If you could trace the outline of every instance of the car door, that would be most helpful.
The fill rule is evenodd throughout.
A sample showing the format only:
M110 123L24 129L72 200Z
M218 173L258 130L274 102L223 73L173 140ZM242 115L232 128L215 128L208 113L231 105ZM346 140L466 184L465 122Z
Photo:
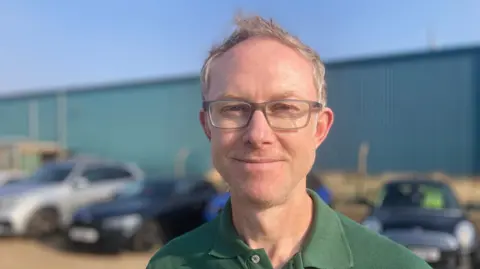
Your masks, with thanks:
M88 183L86 186L77 190L75 196L78 197L74 210L87 205L110 199L117 190L125 185L125 183L135 180L132 174L127 168L119 165L105 164L87 164L81 174L81 177L87 179Z

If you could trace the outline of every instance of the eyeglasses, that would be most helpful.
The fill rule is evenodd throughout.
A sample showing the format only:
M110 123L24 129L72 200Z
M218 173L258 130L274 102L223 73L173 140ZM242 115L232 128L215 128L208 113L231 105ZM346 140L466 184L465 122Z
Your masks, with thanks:
M319 102L303 100L277 100L260 103L255 103L236 100L217 100L213 101L203 101L203 109L208 112L209 117L211 124L215 127L225 129L238 129L247 127L253 115L256 110L261 110L271 128L279 130L288 130L304 128L308 125L312 112L317 112L323 109L323 105Z

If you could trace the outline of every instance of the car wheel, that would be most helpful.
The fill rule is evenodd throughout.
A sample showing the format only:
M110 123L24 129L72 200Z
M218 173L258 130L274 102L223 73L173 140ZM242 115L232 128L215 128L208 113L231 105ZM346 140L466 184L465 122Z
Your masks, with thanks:
M58 216L57 212L53 209L41 209L34 213L30 220L28 224L26 233L27 237L38 238L43 236L50 235L55 232L56 232L59 226L58 221Z
M155 247L161 247L165 242L165 238L163 230L160 225L155 222L150 220L143 223L139 230L135 233L131 240L131 251L147 251L151 250Z

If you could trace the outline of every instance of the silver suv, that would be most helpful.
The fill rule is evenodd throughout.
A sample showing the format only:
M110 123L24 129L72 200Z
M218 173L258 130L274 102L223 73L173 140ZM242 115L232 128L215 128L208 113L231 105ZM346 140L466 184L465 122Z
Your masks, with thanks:
M45 164L27 179L0 187L0 235L26 235L32 237L36 237L44 235L66 228L70 223L72 215L78 208L97 202L111 198L116 191L127 183L145 178L142 170L134 164L113 161L88 158L77 158L68 160Z

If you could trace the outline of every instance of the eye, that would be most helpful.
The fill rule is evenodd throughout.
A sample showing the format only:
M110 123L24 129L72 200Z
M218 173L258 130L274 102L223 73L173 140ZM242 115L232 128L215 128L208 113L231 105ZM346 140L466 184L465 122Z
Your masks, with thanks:
M221 108L221 112L237 112L248 111L249 109L247 105L243 104L233 104L231 105L225 105Z
M298 110L298 108L293 105L284 103L277 103L273 105L272 109L275 110Z
M300 112L303 111L302 106L294 102L275 102L277 103L273 103L268 107L268 111L271 113L291 113L295 114Z
M251 109L249 104L238 102L223 102L218 104L215 108L216 114L219 115L227 117L242 117L248 114L249 114Z

